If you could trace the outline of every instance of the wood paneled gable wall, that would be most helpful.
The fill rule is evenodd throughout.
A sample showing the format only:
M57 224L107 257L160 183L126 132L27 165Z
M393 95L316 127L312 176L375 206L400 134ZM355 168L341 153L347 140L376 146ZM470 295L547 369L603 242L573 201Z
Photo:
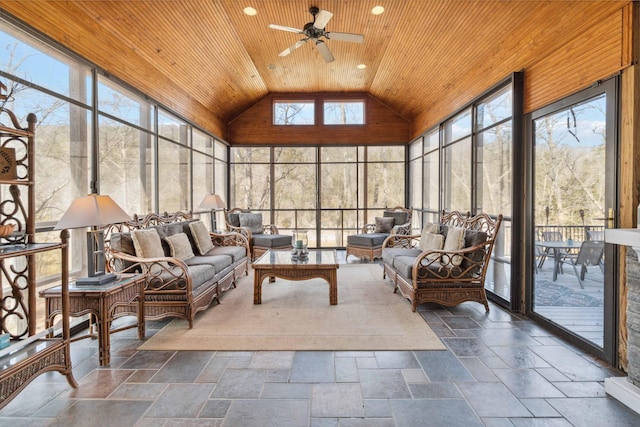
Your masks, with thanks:
M346 94L328 93L318 94L269 94L230 123L227 141L232 145L280 145L284 144L301 145L334 145L407 144L410 140L410 121L402 117L366 93L350 93ZM323 125L321 110L325 101L361 100L365 101L365 125ZM315 125L273 125L273 105L274 101L315 101Z

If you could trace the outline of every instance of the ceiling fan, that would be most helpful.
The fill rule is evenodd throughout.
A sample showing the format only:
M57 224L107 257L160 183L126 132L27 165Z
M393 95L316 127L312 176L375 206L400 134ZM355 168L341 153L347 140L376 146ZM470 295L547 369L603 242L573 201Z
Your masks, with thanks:
M280 53L279 56L286 56L310 40L315 41L318 51L326 63L334 61L334 57L322 38L329 40L335 40L362 43L364 40L364 36L360 34L356 34L339 32L325 32L326 25L333 15L330 11L321 10L317 7L312 7L308 10L313 16L313 22L306 23L302 30L290 27L273 24L269 24L269 28L297 33L306 36Z

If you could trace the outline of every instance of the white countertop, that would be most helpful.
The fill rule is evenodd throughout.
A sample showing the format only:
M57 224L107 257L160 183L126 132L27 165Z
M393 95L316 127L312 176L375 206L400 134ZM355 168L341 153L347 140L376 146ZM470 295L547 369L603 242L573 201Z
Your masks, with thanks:
M636 228L620 228L616 229L605 229L605 242L608 243L637 247L640 248L640 229Z

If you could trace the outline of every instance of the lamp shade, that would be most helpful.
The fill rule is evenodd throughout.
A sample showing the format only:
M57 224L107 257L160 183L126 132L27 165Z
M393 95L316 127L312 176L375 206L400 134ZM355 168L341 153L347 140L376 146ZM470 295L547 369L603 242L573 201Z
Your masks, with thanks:
M76 198L63 215L54 228L55 230L66 229L80 228L92 226L99 227L109 224L124 222L132 219L109 195L103 195L91 194L87 196Z
M226 208L226 206L219 195L208 194L204 197L199 206L200 209L213 210Z

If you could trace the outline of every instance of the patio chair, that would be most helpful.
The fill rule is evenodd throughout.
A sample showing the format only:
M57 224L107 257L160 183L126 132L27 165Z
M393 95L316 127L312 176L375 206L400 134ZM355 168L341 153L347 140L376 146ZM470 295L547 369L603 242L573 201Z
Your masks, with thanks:
M604 247L604 242L600 241L584 241L580 247L579 252L575 254L568 253L563 256L561 260L561 264L568 264L572 265L579 282L581 288L584 289L584 281L588 266L600 266L603 257ZM580 272L578 272L578 267L580 267Z
M229 210L225 211L225 219L227 230L237 232L245 236L249 242L251 253L251 260L253 261L269 250L292 250L292 235L279 234L278 228L272 224L262 224L262 213L251 213L250 209L234 208Z
M562 241L563 239L562 233L558 231L543 231L541 234L543 241ZM548 247L538 253L536 253L536 257L538 260L537 268L541 268L546 259L549 254L550 249Z
M587 240L596 241L603 241L604 239L604 231L600 230L586 230Z

